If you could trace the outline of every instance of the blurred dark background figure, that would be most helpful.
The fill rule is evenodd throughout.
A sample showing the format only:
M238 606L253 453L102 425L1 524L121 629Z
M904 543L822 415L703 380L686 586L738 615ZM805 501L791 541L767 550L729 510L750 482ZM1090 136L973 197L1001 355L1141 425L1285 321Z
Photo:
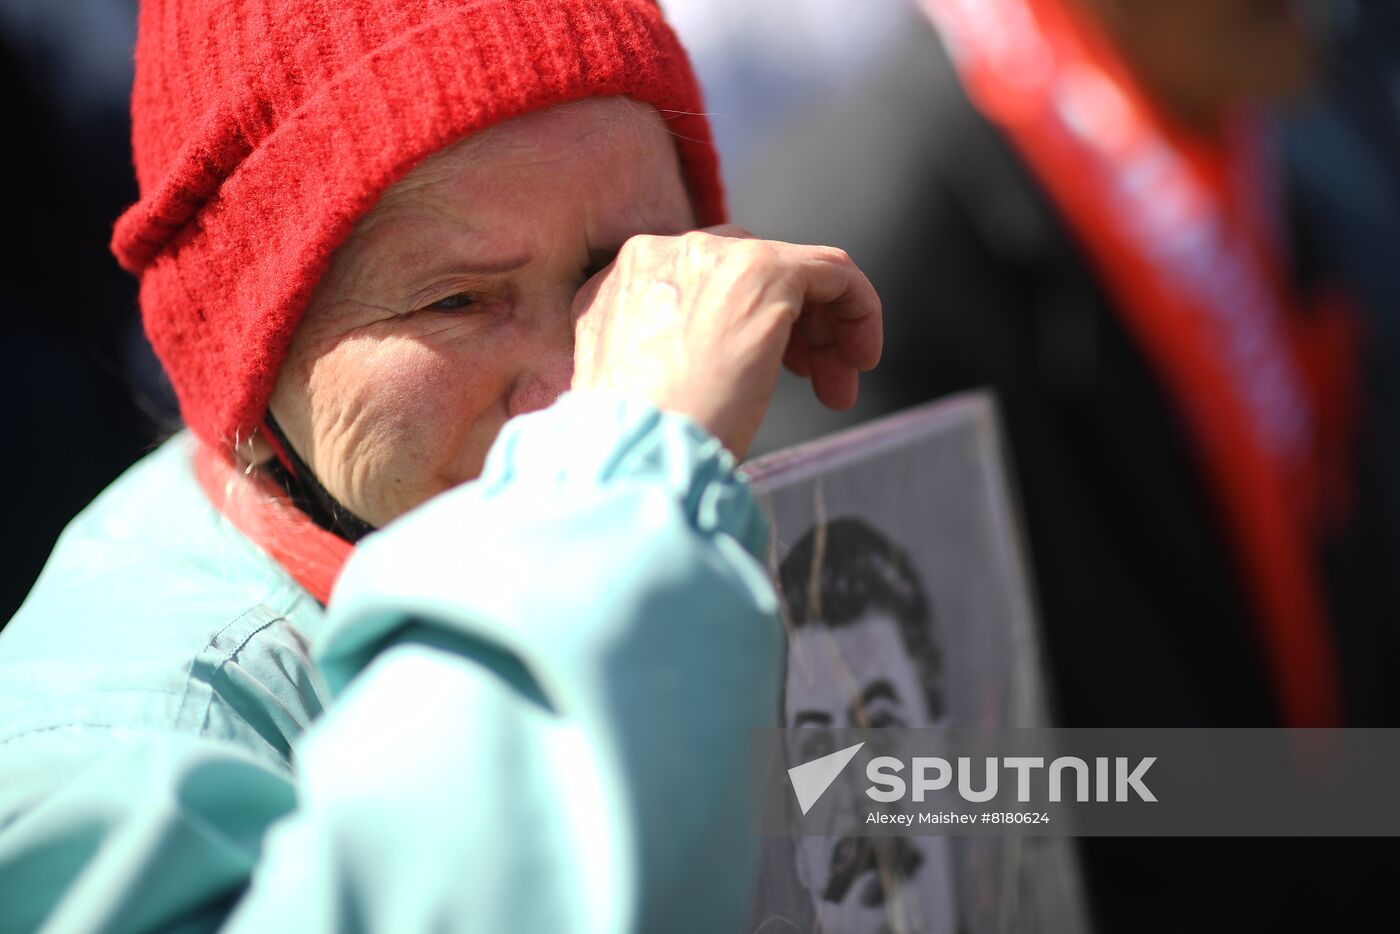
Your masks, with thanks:
M1400 476L1400 34L1400 0L1336 0L1327 8L1331 15L1318 25L1330 38L1331 53L1325 59L1314 93L1285 116L1281 136L1293 215L1298 274L1305 282L1344 282L1363 311L1369 338L1362 361L1366 397L1375 421L1391 428L1377 437L1378 453L1391 476ZM1400 490L1394 485L1382 490L1389 498L1373 505L1386 512L1390 529L1400 529Z
M128 109L135 25L136 0L92 0L82 3L54 3L49 0L0 0L0 63L9 117L5 150L9 230L0 287L0 306L10 327L0 362L0 391L7 431L19 450L5 460L3 484L12 497L0 585L0 627L12 616L31 586L63 525L152 444L159 421L173 411L137 319L134 281L116 265L107 248L113 220L136 196L130 161Z
M1230 441L1206 443L1199 390L1180 373L1210 372L1205 359L1182 363L1150 338L1136 304L1179 287L1228 320L1245 306L1223 291L1239 284L1207 256L1200 281L1148 275L1159 242L1133 243L1138 218L1127 218L1114 255L1096 209L1116 198L1096 189L1094 164L1048 172L1043 142L1018 130L1016 102L1047 92L1051 79L1036 55L1008 56L997 73L1004 107L985 114L987 92L970 99L963 76L929 23L911 24L862 82L784 125L733 188L736 220L771 238L843 245L870 275L886 304L886 361L864 382L860 419L978 386L996 389L1010 439L1061 720L1066 726L1170 726L1395 725L1400 721L1395 530L1385 517L1400 475L1387 468L1396 423L1382 383L1397 371L1367 364L1395 357L1395 236L1376 233L1369 276L1347 245L1361 233L1339 203L1346 189L1377 230L1392 230L1400 213L1381 202L1399 164L1392 155L1372 157L1374 184L1351 172L1314 135L1316 124L1346 124L1346 144L1377 153L1395 144L1394 79L1345 78L1351 63L1319 68L1323 32L1371 48L1375 63L1394 63L1394 51L1371 26L1338 32L1332 7L1270 0L950 0L951 16L991 23L991 45L1004 42L1025 10L1047 11L1120 65L1125 83L1067 117L1071 129L1114 137L1125 95L1147 101L1137 118L1159 128L1168 162L1181 162L1259 211L1250 217L1222 197L1221 215L1257 240L1258 280L1269 284L1273 351L1240 337L1266 376L1273 365L1297 369L1295 384L1312 405L1315 469L1266 508L1279 522L1305 498L1318 504L1299 541L1297 575L1261 570L1282 538L1241 531L1240 512L1261 511L1250 484L1223 480ZM1332 930L1388 912L1389 881L1400 868L1392 842L1089 840L1083 847L1092 900L1103 931ZM779 402L760 440L771 448L838 427L839 420L801 421ZM1320 75L1326 79L1311 119L1279 135L1270 106L1304 91ZM1316 612L1306 621L1298 601L1265 592L1309 579ZM1168 185L1143 213L1167 210L1179 192ZM1393 3L1364 14L1393 24ZM1215 363L1222 386L1241 371ZM977 58L960 34L962 61ZM1241 397L1263 381L1244 379Z

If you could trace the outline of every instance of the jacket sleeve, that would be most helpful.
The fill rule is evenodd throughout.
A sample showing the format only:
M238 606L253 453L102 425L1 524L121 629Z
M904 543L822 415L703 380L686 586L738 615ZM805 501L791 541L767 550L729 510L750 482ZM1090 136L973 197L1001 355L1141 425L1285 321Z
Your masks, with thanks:
M231 930L472 929L482 931L734 930L742 920L755 864L747 814L749 728L770 724L778 703L781 634L775 596L756 559L765 527L729 456L694 424L653 407L600 395L567 395L554 408L512 421L495 444L482 478L434 501L365 541L341 576L319 641L318 662L337 699L295 748L295 769L280 777L232 749L202 745L197 738L104 739L115 749L102 776L89 771L0 833L0 879L10 872L93 883L92 865L105 859L108 872L90 892L82 884L54 893L56 915L95 928L222 922Z

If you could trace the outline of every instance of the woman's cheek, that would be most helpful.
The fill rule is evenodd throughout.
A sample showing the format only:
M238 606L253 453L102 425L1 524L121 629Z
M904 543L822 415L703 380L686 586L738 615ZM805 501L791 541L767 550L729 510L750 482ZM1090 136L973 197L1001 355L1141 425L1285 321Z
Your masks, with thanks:
M330 491L373 525L382 525L456 483L461 463L474 461L478 438L487 433L476 427L501 407L498 382L490 360L468 358L472 355L410 341L389 339L340 358L337 369L355 373L355 380L340 384L346 389L335 417L318 419L327 433L338 435L326 449L338 453L334 461L342 477Z
M413 447L425 453L431 449L438 452L436 460L453 455L470 432L471 426L490 410L500 406L504 388L491 358L465 352L460 348L438 348L410 345L394 356L387 371L381 374L386 405L393 411L397 437L416 439Z

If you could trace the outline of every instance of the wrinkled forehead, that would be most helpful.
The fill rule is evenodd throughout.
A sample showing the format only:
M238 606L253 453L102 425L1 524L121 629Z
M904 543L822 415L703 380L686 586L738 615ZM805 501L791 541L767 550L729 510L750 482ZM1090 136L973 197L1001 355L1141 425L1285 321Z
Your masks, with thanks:
M679 173L679 160L672 138L662 117L652 106L621 97L607 97L567 103L517 117L455 143L427 157L382 196L371 215L427 188L450 186L468 177L488 186L493 179L529 175L540 168L550 169L574 163L606 161L625 173L636 174L653 162L671 166Z
M464 265L482 273L523 268L584 249L601 260L636 233L677 234L695 227L695 211L687 192L673 135L654 107L618 96L564 104L513 119L435 152L387 190L334 254L311 310L346 297L360 297Z
M405 226L440 223L469 227L505 218L515 220L567 204L605 208L611 204L645 213L660 209L669 214L681 213L690 220L690 206L673 137L661 115L649 105L619 96L567 103L518 117L462 140L430 155L388 190L359 222L348 246L364 245L364 239L403 235Z

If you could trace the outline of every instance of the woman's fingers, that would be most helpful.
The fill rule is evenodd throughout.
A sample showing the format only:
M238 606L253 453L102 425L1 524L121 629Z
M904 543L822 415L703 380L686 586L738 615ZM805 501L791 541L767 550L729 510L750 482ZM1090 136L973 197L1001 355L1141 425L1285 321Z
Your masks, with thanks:
M798 377L807 378L811 376L811 350L806 338L798 331L794 329L783 357L783 364Z
M793 330L784 357L784 364L797 375L811 380L817 397L823 404L836 409L847 409L855 403L858 390L858 369L851 364L839 328L847 322L835 321L829 306L817 305L806 308Z
M796 326L811 348L834 345L845 362L858 371L870 370L879 363L883 346L882 304L873 286L845 251L834 247L802 245L765 241L797 275L797 288L801 291L802 309ZM734 239L757 239L750 231L734 224L707 228L704 233ZM784 364L798 372L784 355Z
M660 407L687 414L712 431L734 453L742 457L766 409L781 363L810 380L819 399L828 406L847 409L856 401L859 371L873 366L879 359L882 336L880 303L870 283L842 250L757 240L744 228L726 226L674 236L637 235L624 244L615 261L588 281L575 296L575 388L617 390L645 395Z
M716 236L734 239L757 239L753 233L747 229L738 225L729 224L727 225L721 225L705 228L702 232Z
M805 269L809 276L808 301L794 326L784 358L784 364L797 375L811 379L816 397L826 406L840 410L851 408L858 398L859 372L873 368L882 354L883 330L881 304L867 278L838 251L814 249Z
M852 320L837 319L836 323L837 339L837 349L844 361L859 372L873 369L880 361L883 349L883 318L878 303L874 312Z
M844 251L828 247L793 246L784 244L783 248L794 252L794 264L803 278L804 306L802 315L817 332L817 337L807 334L813 345L830 343L836 346L843 360L857 370L869 370L879 363L883 344L882 306L878 295L869 280ZM830 330L830 340L824 340Z
M842 410L851 408L857 400L859 387L859 373L842 360L833 348L813 349L811 356L811 380L816 397L825 405L833 409Z

